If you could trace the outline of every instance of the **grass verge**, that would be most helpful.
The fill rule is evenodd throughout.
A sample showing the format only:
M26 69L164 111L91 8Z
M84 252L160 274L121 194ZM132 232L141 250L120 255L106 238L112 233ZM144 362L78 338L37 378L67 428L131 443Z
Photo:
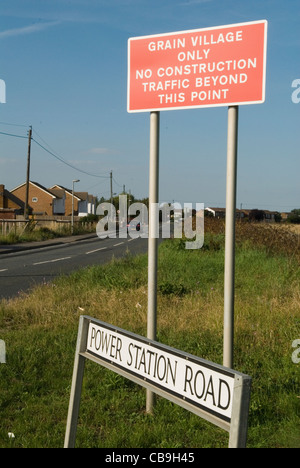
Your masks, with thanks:
M79 315L87 314L142 335L146 334L147 294L147 256L126 257L120 261L114 261L108 265L85 269L35 289L29 294L12 301L2 301L0 305L0 339L5 339L7 351L7 363L0 365L0 447L20 447L41 448L62 447L66 422ZM255 244L255 237L251 240L239 240L236 260L235 369L251 375L253 379L249 426L248 447L300 447L299 365L292 362L292 342L299 337L300 319L300 270L296 255L267 248L261 243ZM147 447L152 448L227 447L229 435L165 400L158 397L154 416L145 415L145 391L127 380L88 361L86 367L78 430L77 445L81 447ZM222 364L223 292L223 277L224 261L223 236L221 232L212 232L206 236L204 248L198 251L186 251L180 240L166 241L161 245L159 255L158 302L158 338L160 342ZM14 439L8 439L8 431L16 434Z
M15 232L11 231L8 235L0 235L0 245L11 245L19 243L33 242L38 241L43 241L57 238L62 237L71 236L71 226L67 225L63 226L58 229L51 229L47 227L36 227L33 225L24 230L19 232ZM77 223L74 227L73 235L78 235L86 233L95 232L94 226L88 225L87 226L83 223Z

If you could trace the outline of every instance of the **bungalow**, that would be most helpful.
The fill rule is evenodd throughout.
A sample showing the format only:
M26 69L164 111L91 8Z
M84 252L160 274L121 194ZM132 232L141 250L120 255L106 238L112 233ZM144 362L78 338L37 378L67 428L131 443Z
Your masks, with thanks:
M50 216L57 215L64 215L65 211L65 194L64 190L58 189L48 189L44 187L40 184L36 182L30 181L29 184L29 189L28 204L33 214ZM11 191L11 194L20 199L24 204L26 197L26 183L23 183Z
M276 220L277 215L279 215L279 213L277 212L266 210L264 210L264 220L269 223L274 223Z
M216 218L225 218L226 214L226 208L212 208L206 207L205 210L210 215Z
M81 200L78 205L78 216L83 217L83 216L87 216L89 214L95 214L96 212L96 198L88 193L89 192L74 192Z
M208 207L204 209L209 215L217 218L219 219L223 218L222 219L226 217L226 208L210 208ZM236 219L240 220L244 219L242 220L248 219L250 211L251 210L236 209Z
M70 190L60 185L53 185L50 190L63 190L65 193L65 211L64 215L67 216L72 216L72 190ZM78 217L79 207L79 203L81 202L81 198L74 192L74 215Z
M96 214L96 198L92 195L88 194L88 192L74 192L74 215L81 217L87 216L89 214ZM72 216L72 201L73 195L71 190L59 185L55 185L49 190L55 190L59 189L65 191L65 216Z
M244 210L236 209L236 219L243 220L249 219L251 221L263 221L267 223L273 223L277 221L280 214L277 212L266 210L260 210L256 209L250 210ZM226 208L210 208L208 207L204 209L209 215L219 219L226 217Z

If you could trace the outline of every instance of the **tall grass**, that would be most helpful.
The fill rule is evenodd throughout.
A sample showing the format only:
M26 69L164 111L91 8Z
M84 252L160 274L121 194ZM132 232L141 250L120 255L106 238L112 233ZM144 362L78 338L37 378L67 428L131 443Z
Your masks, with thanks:
M0 338L5 340L7 349L7 364L0 366L0 447L61 447L63 443L78 323L80 314L87 314L145 336L147 317L147 256L127 257L108 265L85 269L35 289L31 293L13 301L3 301L0 305ZM236 300L234 369L252 375L253 381L249 425L248 447L299 447L300 423L299 398L299 366L292 362L292 341L299 338L300 316L300 274L297 251L288 252L254 241L262 236L258 231L253 239L238 238L236 262ZM145 390L93 363L87 363L78 428L77 444L81 447L148 447L152 448L185 447L227 447L229 435L163 399L158 398L154 416L145 415ZM185 251L180 240L164 241L159 250L158 303L158 339L165 344L222 364L224 239L222 224L213 225L207 233L204 248L198 251ZM12 431L16 436L13 442L6 435Z
M0 245L9 245L19 243L41 241L62 237L68 236L72 235L71 228L71 224L66 224L56 229L51 229L47 227L35 227L34 225L30 225L27 229L23 230L16 231L12 231L6 235L0 234ZM76 235L87 233L95 232L95 225L90 223L76 223L74 226L73 234Z

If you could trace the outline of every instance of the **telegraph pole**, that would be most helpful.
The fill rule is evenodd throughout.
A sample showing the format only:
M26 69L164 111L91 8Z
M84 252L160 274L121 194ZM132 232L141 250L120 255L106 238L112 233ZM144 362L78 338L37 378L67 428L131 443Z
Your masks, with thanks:
M111 169L110 176L110 194L111 204L113 204L113 172Z
M32 126L29 127L28 140L28 147L27 162L27 166L26 185L26 194L25 198L24 217L26 219L28 219L28 215L29 197L29 192L30 172L30 166L31 148L32 130Z

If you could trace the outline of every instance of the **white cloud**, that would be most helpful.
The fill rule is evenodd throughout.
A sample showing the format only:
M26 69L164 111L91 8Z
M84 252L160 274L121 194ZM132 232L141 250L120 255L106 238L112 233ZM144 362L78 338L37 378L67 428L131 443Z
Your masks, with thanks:
M61 23L59 22L61 21L53 21L51 22L43 23L39 23L19 28L13 28L5 31L1 31L0 34L0 39L3 39L11 37L23 35L30 34L45 30L46 28L55 26Z
M13 158L6 158L0 157L0 165L5 165L19 163L19 161L17 159Z

